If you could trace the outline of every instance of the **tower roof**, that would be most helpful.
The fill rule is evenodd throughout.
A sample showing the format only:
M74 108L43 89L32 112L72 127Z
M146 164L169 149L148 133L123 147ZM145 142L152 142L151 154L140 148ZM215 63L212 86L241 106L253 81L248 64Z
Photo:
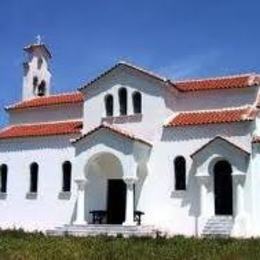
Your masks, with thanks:
M46 54L46 55L49 59L53 57L52 56L49 50L45 44L43 43L34 43L36 44L31 44L27 46L24 47L24 50L29 53L31 53L35 51L39 50L44 53Z

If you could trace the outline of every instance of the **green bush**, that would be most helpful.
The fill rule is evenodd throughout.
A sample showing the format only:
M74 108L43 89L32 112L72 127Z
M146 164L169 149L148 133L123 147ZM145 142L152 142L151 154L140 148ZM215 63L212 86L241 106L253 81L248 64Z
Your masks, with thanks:
M202 239L192 238L187 238L179 236L170 239L162 238L133 238L125 239L119 236L115 238L102 236L98 237L49 237L39 233L26 233L21 230L10 230L6 231L0 231L0 259L49 259L60 259L64 260L69 259L124 259L147 259L151 260L156 259L221 259L231 260L232 259L260 259L260 239L213 239L207 238Z

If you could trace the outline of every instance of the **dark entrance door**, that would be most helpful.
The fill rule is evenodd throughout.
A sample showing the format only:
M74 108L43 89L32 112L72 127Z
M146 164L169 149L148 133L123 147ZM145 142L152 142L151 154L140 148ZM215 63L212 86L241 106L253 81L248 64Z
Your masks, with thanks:
M223 160L216 163L214 167L214 182L215 204L215 214L218 215L232 215L233 213L233 205L232 178L232 174L231 176L232 171L231 166L228 162Z
M124 181L120 179L114 179L112 180L108 180L108 192L107 213L107 220L108 224L121 224L124 222L125 218L126 198L126 185Z

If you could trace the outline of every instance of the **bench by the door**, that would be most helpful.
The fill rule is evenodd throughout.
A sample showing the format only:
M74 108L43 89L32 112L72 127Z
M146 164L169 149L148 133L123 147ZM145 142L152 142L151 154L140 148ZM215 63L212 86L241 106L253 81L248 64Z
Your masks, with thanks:
M101 224L103 223L103 219L106 217L107 213L107 211L103 210L94 210L89 212L91 213L89 214L92 214L92 223L95 224Z
M134 220L138 223L136 224L141 225L141 219L142 215L146 214L145 213L141 211L136 210L135 212L134 210Z

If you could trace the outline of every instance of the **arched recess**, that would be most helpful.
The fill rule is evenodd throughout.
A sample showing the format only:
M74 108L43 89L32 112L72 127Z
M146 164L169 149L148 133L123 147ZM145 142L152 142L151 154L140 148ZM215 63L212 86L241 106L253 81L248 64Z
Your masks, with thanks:
M113 116L114 110L114 103L113 96L110 94L109 94L105 96L105 104L106 116Z
M126 88L120 88L118 92L119 98L119 107L120 105L119 109L120 115L127 115L127 92Z
M35 162L33 162L30 166L30 192L33 193L37 193L38 191L38 175L39 167L37 163Z
M232 175L232 169L231 165L227 160L221 159L216 162L213 168L214 180L214 191L215 211L215 215L232 215L233 213L233 196Z
M134 114L141 114L142 112L142 96L140 92L135 91L132 95L133 106L133 110Z
M1 183L0 184L0 192L2 193L6 193L7 191L7 182L8 166L6 164L2 164L0 167L0 175L1 173L0 179Z
M87 164L85 168L85 176L88 181L88 185L85 193L87 204L86 215L91 223L89 212L93 210L103 210L107 211L107 216L106 223L111 224L122 224L125 220L126 196L126 185L123 179L123 168L121 163L119 159L114 154L105 152L101 152L94 155L89 159Z
M38 87L38 93L37 94L39 97L47 95L46 94L46 82L43 80L42 80Z
M175 190L185 190L186 188L186 161L184 157L182 156L177 156L174 161L174 166L175 184Z
M62 165L62 191L65 192L70 192L71 190L71 177L72 165L70 161L65 161Z

